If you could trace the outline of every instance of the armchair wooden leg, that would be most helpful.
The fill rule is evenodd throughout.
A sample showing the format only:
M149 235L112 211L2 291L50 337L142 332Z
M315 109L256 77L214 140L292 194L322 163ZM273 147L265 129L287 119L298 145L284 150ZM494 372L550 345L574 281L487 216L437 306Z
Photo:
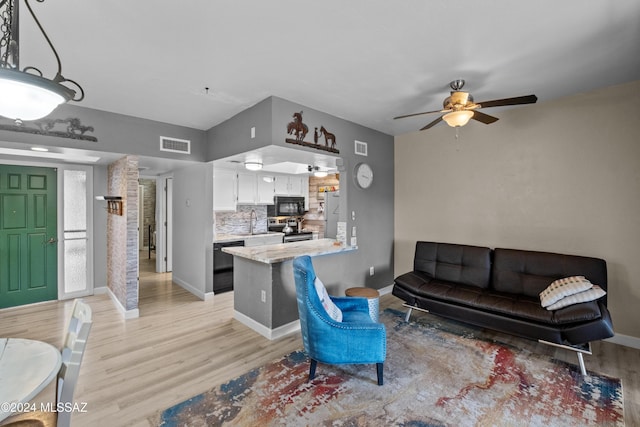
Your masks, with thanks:
M379 386L383 385L383 363L377 363L376 365L377 369L377 373L378 383Z
M317 361L313 359L310 359L310 367L309 376L308 380L310 381L314 379L317 365Z

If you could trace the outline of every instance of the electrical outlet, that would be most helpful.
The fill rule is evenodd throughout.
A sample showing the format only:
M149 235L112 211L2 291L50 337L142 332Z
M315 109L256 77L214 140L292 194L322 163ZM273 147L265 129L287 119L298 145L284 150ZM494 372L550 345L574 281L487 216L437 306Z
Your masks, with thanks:
M265 290L261 290L261 301L262 303L266 303L266 292Z
M375 272L374 266L371 266L369 270L369 272L370 276L374 276Z
M352 229L352 237L356 237L356 226L353 226Z

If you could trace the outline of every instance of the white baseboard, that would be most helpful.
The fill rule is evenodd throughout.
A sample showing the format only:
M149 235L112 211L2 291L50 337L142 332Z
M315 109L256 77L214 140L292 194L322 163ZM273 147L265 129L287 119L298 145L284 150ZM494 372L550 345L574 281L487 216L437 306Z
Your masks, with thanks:
M640 349L640 338L616 333L613 338L609 338L604 340L612 343L628 347L636 349Z
M234 319L238 320L241 323L255 331L269 340L274 340L300 330L300 324L299 320L294 321L274 329L271 329L249 317L235 310L234 311Z
M177 284L184 289L193 294L200 299L204 301L211 297L201 290L196 288L189 283L176 276L175 274L172 274L172 281Z
M100 295L107 294L108 292L108 288L105 286L101 286L99 287L94 287L93 291L94 295Z
M378 293L379 292L381 296L384 295L389 294L392 292L393 288L393 284L388 286L378 289Z
M131 310L127 310L113 293L110 288L107 287L106 293L110 296L116 307L121 313L125 319L131 319L139 317L139 310L138 308ZM97 291L100 293L101 291Z

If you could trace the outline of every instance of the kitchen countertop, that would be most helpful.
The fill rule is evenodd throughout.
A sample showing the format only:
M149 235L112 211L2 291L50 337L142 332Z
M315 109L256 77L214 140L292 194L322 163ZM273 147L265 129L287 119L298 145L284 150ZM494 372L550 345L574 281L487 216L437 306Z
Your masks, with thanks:
M335 245L336 240L332 239L318 239L287 243L252 247L233 247L223 248L222 251L232 255L267 264L271 264L290 260L298 256L305 255L314 256L354 251L357 247Z
M240 234L216 234L214 238L214 243L222 243L234 241L239 241L253 238L257 238L267 236L277 235L284 236L284 233L280 232L261 232L263 233L250 234L246 233Z

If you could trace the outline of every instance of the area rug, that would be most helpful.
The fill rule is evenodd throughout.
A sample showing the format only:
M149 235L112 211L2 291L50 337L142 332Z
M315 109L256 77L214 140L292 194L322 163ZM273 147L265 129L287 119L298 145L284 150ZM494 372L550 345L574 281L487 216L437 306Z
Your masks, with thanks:
M377 386L375 365L318 365L316 378L308 383L308 359L302 351L297 351L163 411L155 421L163 426L400 426L410 427L461 426L624 426L621 380L589 372L587 376L582 376L578 367L505 344L479 338L479 330L430 316L415 315L416 321L404 322L403 313L386 309L380 316L387 329L387 354L383 386Z

